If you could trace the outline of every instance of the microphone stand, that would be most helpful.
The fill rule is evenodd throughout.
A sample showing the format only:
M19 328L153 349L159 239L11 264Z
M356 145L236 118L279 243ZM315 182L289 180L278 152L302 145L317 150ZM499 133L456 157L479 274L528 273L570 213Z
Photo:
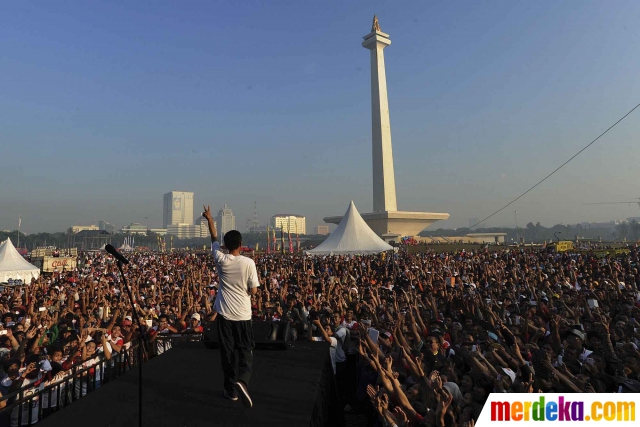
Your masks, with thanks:
M146 344L144 336L142 332L132 293L122 269L122 263L117 259L117 265L123 280L124 285L127 290L130 300L132 308L132 316L135 323L138 327L139 335L138 349L137 351L139 380L138 382L139 388L138 392L139 414L139 427L142 427L142 365L143 361L142 357L143 355L142 351L143 345Z

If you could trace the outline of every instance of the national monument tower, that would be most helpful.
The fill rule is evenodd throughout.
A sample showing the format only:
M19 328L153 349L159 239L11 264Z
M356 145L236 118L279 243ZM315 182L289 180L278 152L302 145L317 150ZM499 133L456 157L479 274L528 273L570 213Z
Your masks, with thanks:
M381 32L377 16L374 16L371 32L365 36L362 46L370 50L371 68L372 144L373 184L373 212L362 214L363 218L372 229L386 240L395 240L403 236L414 236L435 221L450 218L448 213L416 212L397 211L395 178L389 113L384 55L384 48L391 44L388 34ZM324 217L325 222L339 224L342 217Z

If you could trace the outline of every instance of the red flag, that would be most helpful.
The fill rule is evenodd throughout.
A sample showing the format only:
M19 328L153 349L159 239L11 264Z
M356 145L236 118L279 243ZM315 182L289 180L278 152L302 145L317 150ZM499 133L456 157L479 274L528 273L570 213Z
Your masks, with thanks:
M291 233L289 232L288 231L289 248L289 252L291 253L295 252L293 250L293 245L291 237Z

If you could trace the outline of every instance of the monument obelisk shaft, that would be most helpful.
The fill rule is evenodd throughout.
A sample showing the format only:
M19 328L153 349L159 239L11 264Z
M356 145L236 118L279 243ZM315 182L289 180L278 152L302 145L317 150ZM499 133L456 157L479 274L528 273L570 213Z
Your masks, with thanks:
M404 236L415 236L435 221L449 219L449 213L398 211L397 206L393 158L386 79L384 55L383 51L385 47L391 44L388 34L381 32L377 17L374 16L373 26L370 33L365 36L362 46L370 50L371 60L371 94L372 116L372 152L373 174L373 212L361 214L362 218L373 231L387 241L397 241ZM325 222L333 224L340 224L344 216L332 216L323 218Z
M375 15L371 32L365 36L362 46L370 50L371 60L371 94L372 116L372 143L373 177L373 212L397 211L396 191L392 147L384 56L383 48L391 44L388 34L381 32L376 15Z

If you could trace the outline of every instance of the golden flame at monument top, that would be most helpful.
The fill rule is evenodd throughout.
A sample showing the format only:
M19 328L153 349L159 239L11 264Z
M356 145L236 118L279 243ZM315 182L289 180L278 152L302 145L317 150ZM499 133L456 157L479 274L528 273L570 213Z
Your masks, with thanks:
M377 32L381 31L378 20L377 15L374 15L371 32L372 31L373 32L379 31Z

